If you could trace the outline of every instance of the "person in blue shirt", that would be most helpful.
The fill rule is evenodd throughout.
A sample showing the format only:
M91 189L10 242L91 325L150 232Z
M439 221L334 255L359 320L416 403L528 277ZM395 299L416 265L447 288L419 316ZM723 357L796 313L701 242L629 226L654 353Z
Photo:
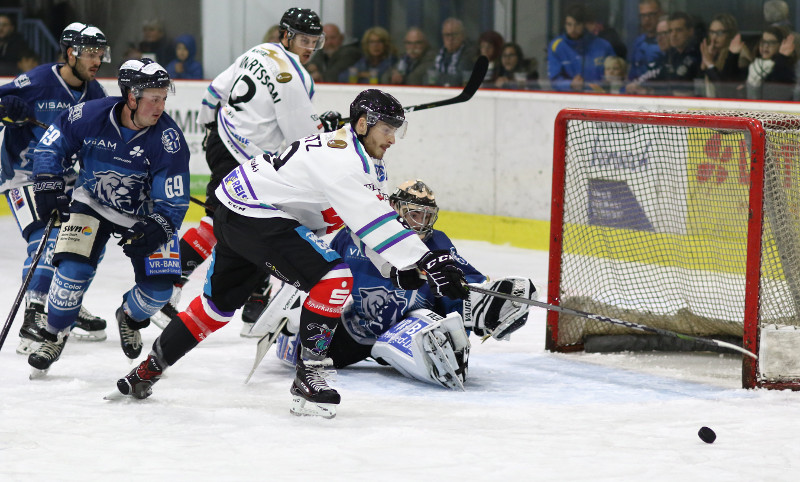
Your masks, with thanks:
M179 127L164 111L167 95L175 89L164 67L148 59L126 61L119 69L118 83L123 97L110 97L78 104L58 116L36 146L33 169L35 202L38 214L43 220L57 215L61 225L53 256L53 264L56 269L48 296L48 317L41 346L28 357L28 363L36 370L47 370L60 356L84 294L89 285L105 247L111 236L119 237L124 252L130 259L135 275L135 286L125 294L116 314L123 352L131 359L138 357L143 346L139 330L149 325L149 318L169 301L173 284L180 276L180 260L176 237L189 204L189 148ZM81 168L71 200L65 193L64 172L73 166L73 156L77 157Z
M0 174L0 192L4 193L24 239L27 243L27 257L24 263L22 277L26 275L35 251L44 233L46 221L37 216L33 202L33 181L29 178L32 172L34 149L48 126L65 110L81 102L106 97L106 93L95 77L102 62L110 62L110 52L105 35L96 26L75 22L66 27L60 36L60 48L65 63L52 63L41 65L17 77L10 83L0 86L0 117L5 128L0 155L2 170ZM39 328L44 326L46 297L54 271L48 256L43 256L36 267L25 295L26 305L17 353L30 354L34 343L40 342ZM94 341L104 341L106 321L93 315L81 306L74 331L76 338ZM58 230L53 228L47 241L46 254L53 251ZM77 174L73 171L64 174L67 193L71 190Z
M637 78L649 70L652 64L659 62L664 56L664 52L659 46L657 34L657 26L663 13L659 0L639 0L639 11L641 34L637 36L632 47L629 65L628 79L632 80Z
M602 82L604 73L604 61L606 57L616 55L610 42L586 32L585 25L588 15L584 5L576 4L567 8L564 25L566 31L549 44L547 55L547 64L548 76L554 90L563 91L584 92L589 84L596 84Z
M469 348L465 328L481 337L505 340L527 322L528 306L473 292L464 300L435 296L416 271L378 268L375 263L375 255L353 236L349 228L343 227L329 244L348 265L353 275L352 302L346 305L341 318L342 328L334 332L328 352L334 367L341 368L372 357L392 366L407 376L451 388L464 387ZM447 234L433 228L439 209L433 192L421 179L403 182L389 197L389 201L403 222L416 232L430 251L449 252L458 265L468 283L532 299L536 296L536 289L528 278L508 277L491 281L460 255ZM297 324L303 293L285 283L274 297L252 330L251 336L260 337L270 332L276 332L282 318L289 322L277 337L277 355L284 362L294 365L297 354ZM441 329L450 343L455 372L461 383L432 367L436 365L435 357L413 349L400 356L392 347L400 344L413 347L418 341L408 333L409 326L427 326L422 332ZM443 329L440 322L450 325Z
M195 59L196 51L196 42L194 37L188 34L184 34L176 38L175 43L175 59L170 62L166 68L172 79L203 79L203 70L202 65L199 61Z

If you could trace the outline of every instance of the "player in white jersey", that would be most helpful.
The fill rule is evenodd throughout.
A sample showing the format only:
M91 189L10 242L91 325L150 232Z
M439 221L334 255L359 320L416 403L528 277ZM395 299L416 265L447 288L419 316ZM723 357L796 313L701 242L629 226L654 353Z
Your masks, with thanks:
M335 112L327 112L318 117L313 107L314 82L303 66L315 51L323 46L325 38L318 15L310 9L289 8L280 20L280 43L264 43L251 48L211 82L203 100L197 122L210 128L206 142L206 157L211 173L207 187L206 214L198 227L188 230L181 239L182 279L178 284L173 303L178 301L179 290L190 274L209 256L216 241L213 233L212 212L219 204L214 193L222 178L238 165L265 154L271 155L279 153L287 142L316 133L337 129L342 116ZM242 314L248 331L266 304L269 283L267 278L256 287ZM174 306L166 305L165 312L175 313Z
M326 368L332 365L327 350L352 286L352 273L340 256L317 236L332 232L346 224L368 249L377 263L387 272L390 264L400 270L425 271L429 286L435 295L463 299L468 295L463 274L449 252L429 251L415 232L400 222L397 214L388 203L383 155L406 130L403 108L393 96L376 89L360 92L350 107L351 122L337 131L309 136L294 142L279 156L260 156L236 168L225 177L216 193L223 204L216 210L214 228L217 239L203 294L192 301L187 309L170 322L156 341L148 358L117 384L120 393L146 399L163 372L206 337L226 324L264 273L269 273L308 293L301 310L299 333L301 346L296 365L296 376L291 388L294 414L333 417L341 396L325 382Z

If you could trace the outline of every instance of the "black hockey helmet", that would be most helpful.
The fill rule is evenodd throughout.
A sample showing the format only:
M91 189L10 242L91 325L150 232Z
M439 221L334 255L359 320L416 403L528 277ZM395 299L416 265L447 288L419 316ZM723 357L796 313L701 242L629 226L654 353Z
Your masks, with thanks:
M439 207L436 202L434 193L422 180L410 180L401 184L389 197L390 204L414 231L418 233L423 240L432 232L433 226L438 218Z
M67 26L62 32L59 42L61 54L67 60L67 50L72 47L77 58L84 48L99 49L103 49L103 53L102 62L110 62L111 58L107 39L103 32L98 28L90 24L86 24L78 22L74 22Z
M127 61L120 67L118 77L118 83L122 96L127 97L128 90L132 91L138 100L141 96L143 90L149 88L167 88L169 93L174 93L174 86L167 71L162 66L151 59L147 58L133 59Z
M378 121L382 121L397 129L396 136L400 138L404 136L407 125L405 118L403 107L397 99L391 95L378 89L368 89L361 92L350 105L350 120L351 124L354 129L359 119L362 115L366 115L368 128L374 126Z
M280 20L279 27L282 38L284 32L289 32L288 39L293 39L297 33L299 33L318 38L314 47L315 51L319 49L324 45L325 37L319 16L312 9L307 9L292 7L285 12Z

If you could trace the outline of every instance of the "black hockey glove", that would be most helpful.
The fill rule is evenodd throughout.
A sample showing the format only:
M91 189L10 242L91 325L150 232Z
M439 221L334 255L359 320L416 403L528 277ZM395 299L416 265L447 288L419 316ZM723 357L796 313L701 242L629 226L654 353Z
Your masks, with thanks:
M33 184L34 198L37 214L41 220L48 220L54 211L58 213L59 221L63 223L69 220L70 216L69 208L70 202L70 197L65 194L65 184L63 179L59 177L49 176L37 176Z
M427 277L427 282L435 296L440 297L445 296L454 299L465 299L469 294L468 288L465 285L466 281L462 271L457 265L450 253L446 250L435 250L428 253L417 262L417 266L425 272Z
M420 273L417 268L413 268L404 270L399 270L395 267L391 267L390 274L390 278L394 286L400 289L407 290L417 290L425 284L425 279L420 277Z
M172 227L166 219L161 215L157 213L153 213L144 220L135 224L123 233L119 245L123 246L123 250L126 255L131 258L148 256L154 252L162 245L169 241L172 236L173 231Z
M319 116L319 118L323 126L324 132L332 132L338 129L342 121L342 117L340 113L335 111L327 111Z
M16 96L10 95L5 95L0 100L0 120L3 125L10 127L19 127L25 125L29 118L33 117L34 113L30 105L22 99Z

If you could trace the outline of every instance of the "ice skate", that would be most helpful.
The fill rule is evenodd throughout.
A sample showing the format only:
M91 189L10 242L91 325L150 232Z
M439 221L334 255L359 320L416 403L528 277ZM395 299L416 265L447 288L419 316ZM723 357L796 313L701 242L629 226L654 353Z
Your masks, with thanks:
M290 413L299 416L318 416L330 419L336 416L336 406L340 403L341 397L336 390L328 386L325 379L336 372L326 370L332 366L332 361L329 357L321 361L298 360L296 367L296 377L290 390L293 397Z
M76 340L89 341L93 342L107 340L107 335L105 331L107 324L105 319L95 316L81 305L81 307L76 322L72 329L71 334Z
M42 374L39 372L46 372L54 362L58 360L64 348L68 335L62 335L53 334L43 329L40 333L42 338L40 346L32 353L28 356L28 362L30 366L39 371L32 373L32 377Z
M42 341L42 337L39 331L45 328L47 321L44 304L31 302L24 312L23 323L19 333L20 341L16 351L18 354L29 355L38 347L38 343Z
M139 329L145 327L149 324L149 319L141 322L134 320L126 313L121 305L116 312L116 317L118 324L120 339L120 343L123 351L127 357L133 360L140 356L142 349L142 341ZM141 327L136 329L132 327Z
M158 381L163 373L163 369L152 355L150 355L126 376L117 381L117 390L123 395L128 395L138 399L144 399L148 397L152 394L152 385ZM107 399L113 399L110 395Z

